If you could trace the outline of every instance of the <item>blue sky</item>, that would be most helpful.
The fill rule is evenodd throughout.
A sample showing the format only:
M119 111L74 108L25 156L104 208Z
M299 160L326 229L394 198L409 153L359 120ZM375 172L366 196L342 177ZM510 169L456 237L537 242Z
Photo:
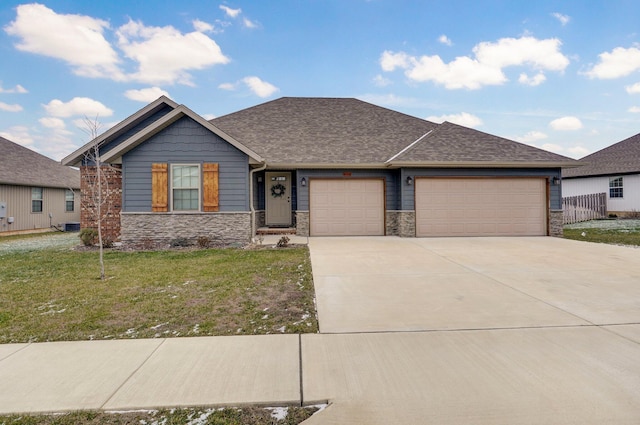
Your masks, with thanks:
M57 0L28 3L4 0L0 5L0 135L58 160L90 139L81 129L83 116L98 117L104 131L164 93L209 119L284 96L353 97L435 122L446 120L576 158L582 157L640 132L640 1L483 1L333 0L215 1L87 1Z

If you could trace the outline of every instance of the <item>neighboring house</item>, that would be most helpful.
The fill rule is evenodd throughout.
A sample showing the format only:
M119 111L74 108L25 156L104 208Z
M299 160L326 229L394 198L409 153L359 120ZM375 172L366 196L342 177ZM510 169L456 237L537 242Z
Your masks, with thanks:
M640 212L640 134L633 136L594 153L583 158L579 161L583 166L576 168L563 169L562 175L563 181L563 196L573 196L600 193L606 193L607 213L622 216L633 214Z
M560 178L561 167L576 165L576 161L543 150L447 122L437 124L351 98L282 98L208 121L182 105L163 96L62 160L64 165L82 166L85 153L98 143L102 162L121 170L121 204L119 235L126 246L163 245L182 237L193 241L202 236L223 243L247 243L259 227L289 228L303 236L357 235L444 236L562 235L562 222ZM90 174L92 167L81 167L81 172Z
M47 230L53 226L64 229L66 223L80 223L80 172L8 140L0 136L0 235Z

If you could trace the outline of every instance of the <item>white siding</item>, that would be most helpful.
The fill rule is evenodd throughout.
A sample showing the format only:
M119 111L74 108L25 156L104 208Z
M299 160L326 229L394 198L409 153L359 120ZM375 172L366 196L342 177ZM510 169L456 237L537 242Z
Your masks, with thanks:
M607 194L607 210L622 212L640 211L640 174L620 176L623 177L623 198L609 198L609 176L597 177L590 177L570 179L564 179L562 182L562 193L563 197L583 195L603 192Z

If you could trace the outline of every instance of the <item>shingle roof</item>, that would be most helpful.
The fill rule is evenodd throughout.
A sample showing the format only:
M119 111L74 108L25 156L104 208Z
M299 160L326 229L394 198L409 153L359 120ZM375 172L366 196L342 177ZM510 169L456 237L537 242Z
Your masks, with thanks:
M213 124L261 155L269 163L292 164L381 164L429 131L435 128L437 124L351 98L297 98L285 97L211 120Z
M438 124L351 98L299 98L285 97L211 120L213 124L262 156L270 164L309 164L328 165L352 164L392 165L396 164L409 165L456 163L490 164L501 163L516 164L535 163L540 165L559 164L568 165L576 161L566 157L450 123Z
M1 137L0 138L0 183L5 184L50 187L69 188L76 189L80 187L80 172L72 168L64 166L57 162L49 158Z
M435 162L460 163L473 162L502 163L573 162L569 158L527 145L448 122L445 122L401 155L396 158L395 162Z
M563 178L621 174L634 173L640 173L640 133L622 141L582 158L579 162L585 165L574 169L562 169Z

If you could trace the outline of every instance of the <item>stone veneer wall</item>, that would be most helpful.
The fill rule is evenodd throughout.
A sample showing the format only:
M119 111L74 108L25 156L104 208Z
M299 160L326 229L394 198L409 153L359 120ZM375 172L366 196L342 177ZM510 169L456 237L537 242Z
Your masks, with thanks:
M171 243L179 238L183 238L193 245L198 244L198 238L203 237L209 238L211 245L215 246L242 245L249 243L251 239L251 216L250 212L226 213L125 213L121 213L122 239L123 246L136 249L141 248L149 249L169 247Z
M113 241L118 241L121 235L120 216L122 205L122 178L121 165L101 165L102 187L102 199L101 212L102 218L101 222L103 238ZM81 177L81 228L98 228L97 205L97 168L94 166L84 166L80 167Z
M296 219L296 235L306 237L310 236L309 219L309 211L295 211Z
M412 237L416 237L415 220L415 211L405 210L388 210L386 213L386 234L389 236Z
M549 236L558 237L563 237L563 210L549 210Z
M265 210L256 210L255 213L256 229L261 227L265 227L266 225L266 214Z

